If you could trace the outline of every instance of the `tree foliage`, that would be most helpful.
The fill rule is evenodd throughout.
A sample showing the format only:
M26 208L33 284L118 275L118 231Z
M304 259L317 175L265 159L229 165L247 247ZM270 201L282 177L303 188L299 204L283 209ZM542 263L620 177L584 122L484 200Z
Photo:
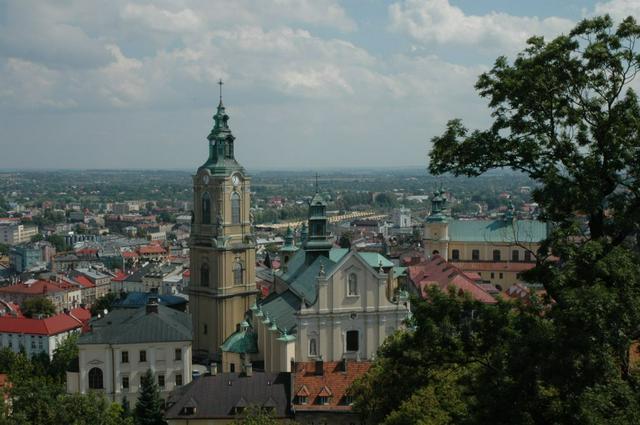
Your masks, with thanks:
M33 297L27 299L22 303L21 308L22 313L27 317L35 317L41 315L44 317L55 315L56 311L55 306L51 300L45 297Z
M108 292L103 296L97 299L93 304L90 309L92 316L97 316L98 314L102 314L105 309L111 311L115 302L119 299L119 294L115 292Z
M145 374L140 377L140 391L134 412L135 425L166 425L162 413L162 402L153 372L149 369Z
M480 77L476 86L482 96L488 97L494 121L489 129L469 132L458 119L449 122L444 135L434 138L429 169L435 173L475 176L493 168L507 167L524 172L538 183L533 196L543 209L543 218L555 228L538 253L536 267L524 278L543 284L548 296L526 305L501 302L489 307L452 293L444 294L431 289L426 300L413 300L414 315L408 329L385 342L371 371L355 384L356 408L375 422L437 424L634 424L640 416L640 375L630 360L631 345L640 338L640 257L635 237L640 233L640 105L629 84L640 68L640 55L635 51L640 28L631 17L616 27L607 15L582 21L568 35L546 42L538 36L529 40L527 49L511 64L502 56L491 70Z

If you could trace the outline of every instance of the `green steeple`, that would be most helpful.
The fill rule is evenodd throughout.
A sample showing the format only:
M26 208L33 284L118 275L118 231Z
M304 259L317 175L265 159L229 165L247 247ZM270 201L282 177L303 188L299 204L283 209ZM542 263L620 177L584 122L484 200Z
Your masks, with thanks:
M288 226L284 239L284 244L282 248L279 250L282 252L294 252L298 250L298 248L294 243L294 237L292 227Z
M427 221L431 222L440 221L446 221L447 219L446 214L445 216L446 199L444 196L445 191L441 189L434 192L431 202L432 207L430 215L427 217Z
M239 170L244 171L242 167L236 160L234 156L234 143L235 137L233 136L228 124L229 116L222 101L222 92L220 92L220 99L216 113L213 117L214 121L214 126L207 138L209 142L209 156L207 162L200 168L208 168L212 174L228 174L232 171ZM222 87L222 81L219 81L220 87Z
M303 247L307 253L305 261L309 264L320 255L328 256L332 245L327 232L327 222L326 209L327 205L322 195L319 194L316 175L316 192L309 205L308 219L309 235L303 243Z

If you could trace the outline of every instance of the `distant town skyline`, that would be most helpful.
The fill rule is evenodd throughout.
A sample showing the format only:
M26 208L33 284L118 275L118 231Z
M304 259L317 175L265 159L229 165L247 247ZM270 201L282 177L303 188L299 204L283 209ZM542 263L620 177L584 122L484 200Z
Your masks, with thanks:
M154 169L193 170L207 158L207 137L218 100L218 79L224 80L223 97L230 116L230 127L237 138L236 156L247 169L268 170L425 166L429 139L442 133L447 120L458 116L474 127L488 124L486 103L473 88L478 75L489 68L500 54L513 58L531 35L555 36L570 30L581 18L608 13L618 21L628 15L640 16L640 0L580 1L438 0L366 1L310 0L237 1L231 2L200 0L137 2L121 0L52 2L0 0L0 169Z

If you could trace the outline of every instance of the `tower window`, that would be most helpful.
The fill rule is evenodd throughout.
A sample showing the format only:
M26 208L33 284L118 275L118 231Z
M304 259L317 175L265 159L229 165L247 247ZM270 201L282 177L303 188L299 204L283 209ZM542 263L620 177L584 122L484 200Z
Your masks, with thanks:
M359 332L356 330L346 331L346 351L351 352L355 352L359 350Z
M234 284L237 285L241 285L243 282L243 271L242 264L238 261L236 261L233 266L233 270L232 268L233 274Z
M460 258L460 251L458 249L454 249L453 251L452 249L452 260L459 260Z
M233 192L231 196L232 221L232 224L240 224L240 215L241 210L240 201L240 196L237 192Z
M209 268L208 264L204 263L201 267L200 274L200 285L208 287L209 285Z
M472 250L472 260L477 261L481 260L480 259L480 251L476 249Z
M348 279L348 295L351 296L357 296L358 294L358 288L357 275L354 273L350 273Z
M202 223L205 224L211 224L211 200L210 196L208 192L205 192L202 196Z
M501 255L500 250L493 250L493 261L501 261Z

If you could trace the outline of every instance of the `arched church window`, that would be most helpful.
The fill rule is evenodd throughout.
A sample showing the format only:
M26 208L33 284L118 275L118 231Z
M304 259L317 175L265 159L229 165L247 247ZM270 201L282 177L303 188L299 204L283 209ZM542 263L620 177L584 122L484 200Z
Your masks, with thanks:
M348 277L348 295L351 296L357 296L358 294L358 287L357 276L355 273L351 273Z
M211 198L208 192L205 192L202 196L202 209L201 207L202 215L202 223L205 224L211 224Z
M240 195L236 192L231 193L232 224L240 224L240 208L241 210L240 201Z
M89 388L92 389L103 389L103 371L99 368L95 367L90 369L88 374Z
M234 284L237 285L241 285L243 282L243 269L242 264L238 261L236 261L233 266L232 270L233 272Z
M311 338L309 341L309 356L312 357L317 356L317 342L315 338Z
M200 274L200 285L203 286L209 286L209 268L208 264L205 263L201 265Z

